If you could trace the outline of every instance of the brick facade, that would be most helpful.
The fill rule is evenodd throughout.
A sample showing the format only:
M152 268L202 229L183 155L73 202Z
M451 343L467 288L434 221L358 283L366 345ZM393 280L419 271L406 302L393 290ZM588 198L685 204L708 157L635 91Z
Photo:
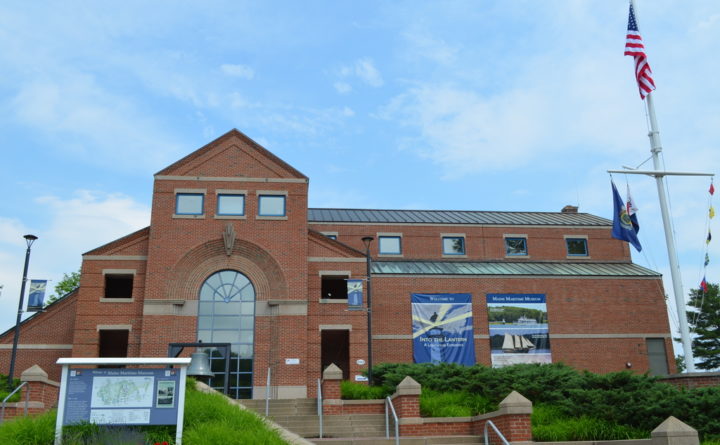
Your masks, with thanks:
M358 376L367 367L367 312L347 310L346 302L327 299L321 293L323 276L334 275L364 279L367 271L362 236L376 237L369 249L374 262L413 261L560 264L582 264L591 269L600 264L632 266L628 244L611 238L611 223L557 223L563 212L543 214L555 222L521 223L377 222L370 219L339 223L308 218L308 178L236 130L232 131L155 174L150 226L83 254L81 289L24 323L17 369L25 369L37 363L54 379L59 379L59 369L53 362L61 356L98 357L101 330L128 330L127 356L166 356L169 342L192 342L198 339L199 290L210 275L223 270L237 271L247 277L255 290L253 386L256 396L263 396L267 369L272 368L272 385L278 397L313 397L322 369L323 331L348 331L346 377ZM546 295L553 360L600 373L628 369L641 373L649 370L646 339L664 338L669 372L675 369L661 277L650 271L639 274L485 274L435 275L412 273L373 273L373 362L412 362L411 293L471 293L476 362L491 365L486 293L536 293ZM115 274L132 275L132 295L127 298L106 298L106 276ZM244 195L244 215L217 215L219 194L232 193ZM176 194L191 193L203 195L202 213L197 215L176 214ZM270 217L257 215L260 195L285 196L285 215ZM379 255L377 237L384 233L402 234L402 255L396 256ZM465 253L455 258L442 253L442 234L463 234ZM527 239L527 256L507 257L503 238L520 234ZM568 237L587 239L588 256L568 256L564 239ZM6 366L13 331L0 335L0 369ZM335 241L320 233L337 234Z

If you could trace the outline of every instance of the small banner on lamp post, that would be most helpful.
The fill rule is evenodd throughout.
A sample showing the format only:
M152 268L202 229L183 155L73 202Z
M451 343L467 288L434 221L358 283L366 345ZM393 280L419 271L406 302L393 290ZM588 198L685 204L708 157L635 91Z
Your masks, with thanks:
M37 312L42 310L44 306L45 290L46 290L47 280L31 280L30 285L29 291L27 311L30 312Z
M363 279L347 279L347 285L348 307L349 310L363 310Z

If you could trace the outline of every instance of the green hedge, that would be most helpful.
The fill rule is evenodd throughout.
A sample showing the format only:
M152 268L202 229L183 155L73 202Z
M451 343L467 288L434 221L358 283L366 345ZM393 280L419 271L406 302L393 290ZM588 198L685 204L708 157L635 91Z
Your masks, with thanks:
M639 375L626 371L601 375L588 372L581 372L562 364L532 364L493 368L478 365L469 367L452 364L382 364L373 368L374 383L391 392L404 377L409 375L425 388L438 391L465 391L486 397L493 403L498 403L514 389L535 404L548 404L557 407L561 415L570 418L586 417L643 431L651 431L669 416L674 416L696 429L704 440L720 440L720 387L712 387L684 390L659 382L653 376Z

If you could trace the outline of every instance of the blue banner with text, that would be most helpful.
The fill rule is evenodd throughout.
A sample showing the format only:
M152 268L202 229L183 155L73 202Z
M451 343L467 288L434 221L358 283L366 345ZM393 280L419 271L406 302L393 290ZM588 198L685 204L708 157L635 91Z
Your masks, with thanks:
M476 363L473 335L472 304L471 294L412 294L411 298L412 312L413 342L413 357L415 363L455 363L470 366Z

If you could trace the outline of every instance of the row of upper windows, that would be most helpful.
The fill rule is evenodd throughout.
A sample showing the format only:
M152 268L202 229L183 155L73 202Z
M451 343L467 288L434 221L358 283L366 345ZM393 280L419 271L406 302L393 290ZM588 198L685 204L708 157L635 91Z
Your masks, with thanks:
M380 235L378 238L378 249L380 255L402 255L402 236L398 235ZM442 255L465 255L465 236L453 235L451 236L442 236ZM505 237L505 248L506 256L528 256L528 250L527 237ZM565 237L567 256L589 256L588 247L586 238L579 238ZM337 235L326 235L333 239L337 239Z
M523 237L505 237L505 250L507 256L528 256L528 247L527 238ZM589 256L588 247L586 238L577 238L565 237L566 247L567 256Z
M216 215L221 216L245 216L245 207L246 195L243 193L217 193ZM175 215L204 215L204 209L205 193L176 193L175 210ZM258 216L282 217L286 216L286 196L282 195L262 194L258 194Z

